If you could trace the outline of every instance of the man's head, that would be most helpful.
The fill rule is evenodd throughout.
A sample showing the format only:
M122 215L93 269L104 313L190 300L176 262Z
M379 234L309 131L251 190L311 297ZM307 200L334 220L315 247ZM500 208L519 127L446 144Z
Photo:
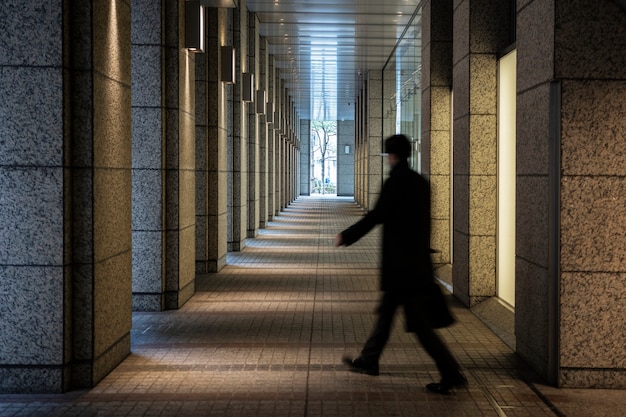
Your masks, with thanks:
M410 156L411 150L411 145L409 139L404 135L400 134L396 134L386 139L385 144L385 151L389 156L390 162L405 161Z

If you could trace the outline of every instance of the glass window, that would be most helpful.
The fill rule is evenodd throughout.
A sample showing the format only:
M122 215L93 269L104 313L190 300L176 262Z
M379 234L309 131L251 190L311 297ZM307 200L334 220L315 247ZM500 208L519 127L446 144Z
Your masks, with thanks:
M418 7L400 39L393 54L388 61L384 69L383 92L384 101L383 110L383 133L385 137L395 134L403 134L410 138L413 144L413 150L410 160L411 167L420 173L421 167L420 147L421 143L421 79L422 61L421 57L422 47L422 9Z

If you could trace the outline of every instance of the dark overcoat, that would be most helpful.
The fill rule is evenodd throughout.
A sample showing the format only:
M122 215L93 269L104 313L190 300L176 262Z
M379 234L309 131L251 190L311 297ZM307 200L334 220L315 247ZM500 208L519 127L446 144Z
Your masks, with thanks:
M430 188L426 179L409 167L407 161L401 161L391 169L389 177L384 183L378 200L373 210L369 211L362 219L341 233L344 244L350 245L357 241L378 224L382 224L383 232L381 270L381 287L383 291L405 290L420 292L419 290L431 286L433 279L430 249Z

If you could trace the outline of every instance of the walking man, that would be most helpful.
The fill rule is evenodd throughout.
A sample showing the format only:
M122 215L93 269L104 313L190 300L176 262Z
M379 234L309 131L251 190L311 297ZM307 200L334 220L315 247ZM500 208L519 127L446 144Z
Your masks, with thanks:
M385 140L385 148L391 170L388 178L383 185L380 196L374 208L355 224L335 236L335 246L352 245L378 224L383 224L381 279L380 283L383 294L377 311L378 319L358 358L345 357L344 361L351 371L375 376L379 374L379 359L388 340L395 312L399 305L403 307L408 331L415 333L419 341L434 361L440 373L441 381L430 383L425 387L430 391L447 395L452 388L466 385L467 381L460 370L460 366L443 341L432 328L429 312L423 308L423 296L436 285L433 275L430 250L430 188L427 180L408 166L411 147L408 137L402 135L394 135Z

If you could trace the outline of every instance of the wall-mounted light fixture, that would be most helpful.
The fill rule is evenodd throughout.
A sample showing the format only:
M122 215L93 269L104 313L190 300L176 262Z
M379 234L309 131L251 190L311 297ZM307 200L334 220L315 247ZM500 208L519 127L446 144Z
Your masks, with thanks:
M237 8L238 6L238 1L236 0L201 0L201 2L205 7L220 8Z
M344 153L347 154L351 153L350 152L350 147L349 145L345 145L344 149Z
M266 105L265 90L256 90L255 107L255 112L258 114L265 114L266 112Z
M275 110L274 113L274 119L273 117L274 122L273 126L275 131L276 130L282 132L282 125L284 122L284 120L281 120L280 113L280 111L279 110Z
M274 106L273 102L269 101L271 102L267 102L266 109L266 122L272 124L274 121Z
M254 90L255 92L254 83L254 73L242 73L242 102L254 102Z
M189 0L185 2L185 48L192 52L204 52L204 41L205 37L204 18L204 6L198 1Z
M234 84L236 79L235 74L235 49L231 45L221 46L221 81L227 84Z

